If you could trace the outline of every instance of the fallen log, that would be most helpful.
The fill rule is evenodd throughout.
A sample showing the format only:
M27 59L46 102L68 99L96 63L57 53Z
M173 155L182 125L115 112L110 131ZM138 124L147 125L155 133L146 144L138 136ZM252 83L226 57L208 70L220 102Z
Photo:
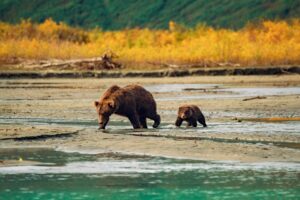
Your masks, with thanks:
M87 59L81 59L65 60L67 61L61 60L40 61L33 61L25 62L19 65L27 68L38 69L47 69L51 68L63 70L68 69L92 70L105 70L118 69L122 68L122 64L113 61L113 57L114 58L113 54L106 54L106 53L100 57L93 58Z

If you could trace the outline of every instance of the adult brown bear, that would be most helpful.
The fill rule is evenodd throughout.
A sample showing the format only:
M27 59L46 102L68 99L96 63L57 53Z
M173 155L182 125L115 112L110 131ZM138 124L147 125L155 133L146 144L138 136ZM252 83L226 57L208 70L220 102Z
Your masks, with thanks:
M177 119L175 123L176 126L180 127L183 121L187 121L188 122L187 126L190 126L197 127L197 121L205 127L207 126L205 120L205 118L200 109L195 105L182 105L184 106L180 106L178 110L178 114Z
M94 102L98 115L99 129L105 129L111 115L114 113L119 115L128 117L134 129L141 128L147 128L146 117L154 121L153 127L156 128L160 125L160 117L157 113L156 108L156 103L151 93L146 90L142 87L138 85L129 85L122 88L116 85L112 85L103 95L99 101Z

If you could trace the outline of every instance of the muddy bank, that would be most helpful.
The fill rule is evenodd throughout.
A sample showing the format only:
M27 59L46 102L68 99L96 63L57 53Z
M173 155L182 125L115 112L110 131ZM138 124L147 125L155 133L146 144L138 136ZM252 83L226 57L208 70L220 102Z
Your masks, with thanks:
M75 79L0 79L0 147L29 147L36 146L83 152L121 152L142 155L188 158L202 160L221 160L226 161L233 160L245 162L266 162L271 161L300 162L300 124L298 120L300 116L300 75L287 75L285 76L202 76L162 78L123 78L117 79L111 78L101 79L95 78ZM98 130L95 110L92 104L106 88L113 84L122 86L135 83L142 85L149 90L157 101L158 109L162 122L159 129L152 129L133 131L128 119L113 115L105 132ZM176 128L174 124L178 106L186 103L199 105L207 119L208 128ZM153 122L149 120L148 124L150 128ZM253 98L259 96L265 98Z
M145 132L140 134L136 133L134 135L125 133L121 134L109 133L105 133L91 129L87 129L84 131L80 131L78 134L66 139L56 138L50 138L46 140L16 141L7 141L1 144L0 147L6 148L9 147L41 147L52 148L68 152L103 153L103 152L108 153L117 152L125 154L142 155L181 158L212 161L229 161L252 162L299 162L300 160L299 148L291 148L287 147L286 143L281 146L270 143L246 142L242 140L234 142L223 141L205 139L198 138L176 137L177 133L175 132L172 133L173 137L158 137Z
M0 78L4 79L19 78L115 78L138 77L174 77L197 76L208 76L231 75L231 76L238 75L281 75L296 74L300 74L300 66L284 67L278 66L276 67L258 67L236 68L225 68L227 69L219 68L193 69L189 70L164 70L142 71L80 71L71 71L67 72L61 71L43 71L37 72L33 71L29 72L21 71L4 71L0 72Z

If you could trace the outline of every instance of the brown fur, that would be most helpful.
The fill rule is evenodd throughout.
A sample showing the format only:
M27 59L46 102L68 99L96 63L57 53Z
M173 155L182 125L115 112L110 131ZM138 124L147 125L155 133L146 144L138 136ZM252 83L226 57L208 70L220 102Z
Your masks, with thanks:
M188 122L187 126L190 126L197 127L197 121L205 127L207 126L205 120L205 118L200 109L195 105L185 105L179 107L178 112L177 121L176 119L175 125L178 127L180 127L183 121L187 121Z
M112 85L103 95L99 101L94 102L98 115L99 129L105 129L111 115L114 113L119 115L128 117L134 129L135 128L147 128L146 118L154 120L153 128L157 128L160 123L160 117L157 113L156 108L156 103L151 93L146 90L142 87L138 85L129 85L123 88L116 85Z

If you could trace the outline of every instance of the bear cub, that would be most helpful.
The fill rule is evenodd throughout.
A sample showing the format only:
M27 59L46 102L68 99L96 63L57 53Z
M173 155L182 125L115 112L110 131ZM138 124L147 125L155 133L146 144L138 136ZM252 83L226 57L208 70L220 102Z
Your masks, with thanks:
M94 102L98 116L99 129L105 129L111 115L116 114L127 117L131 123L134 129L143 128L147 128L146 117L154 121L153 127L156 128L160 125L160 117L157 113L156 103L151 93L142 87L138 85L133 84L122 88L116 85L114 85L107 89L106 91L99 100Z
M207 126L205 120L205 118L198 106L194 105L184 105L179 107L178 112L177 121L176 119L175 125L178 127L180 127L183 121L185 121L188 123L186 127L190 126L197 127L197 121L205 127Z

